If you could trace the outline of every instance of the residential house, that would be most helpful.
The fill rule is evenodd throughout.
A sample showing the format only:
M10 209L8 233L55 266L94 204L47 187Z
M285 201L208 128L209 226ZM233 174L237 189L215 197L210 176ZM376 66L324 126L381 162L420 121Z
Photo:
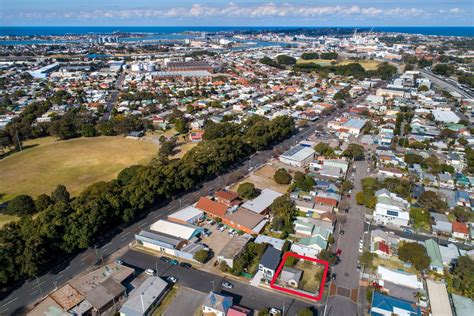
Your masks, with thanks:
M279 276L279 283L285 287L299 288L298 287L298 286L302 276L302 272L301 270L289 267L283 267Z
M470 238L469 231L469 230L466 224L456 221L455 220L452 224L453 231L452 234L453 237L459 239L467 240Z
M203 316L226 316L228 310L232 307L233 303L233 299L231 296L227 296L211 291L206 297L202 305L202 312Z
M451 243L446 246L439 245L439 248L442 259L443 264L447 267L450 267L457 259L460 255L460 254L459 250L455 244Z
M416 274L411 274L403 271L387 268L383 266L378 266L376 274L377 274L378 278L384 282L388 282L397 285L417 290L423 290L423 284L418 278Z
M254 242L258 244L265 243L269 244L275 248L281 251L283 251L283 248L285 244L286 240L281 239L272 237L265 235L258 235Z
M451 307L451 303L449 297L446 286L443 282L437 282L427 278L426 282L427 288L427 292L431 308L431 316L452 316L453 314Z
M189 138L191 142L198 142L202 141L203 137L203 136L205 132L206 131L202 130L194 129L196 130L191 130L189 134Z
M422 316L421 311L419 307L413 302L401 299L374 291L373 293L370 311L370 316L382 316L380 315L389 316L395 315L414 316Z
M444 270L443 261L439 247L438 243L434 240L433 239L429 239L424 242L424 243L427 253L430 258L431 262L430 263L430 269L440 274L444 274Z
M206 197L201 197L197 203L195 205L196 208L201 210L205 212L209 217L214 218L221 218L224 216L226 212L228 207L224 204L214 201Z
M217 191L215 195L216 201L229 207L233 206L238 205L242 202L239 198L239 195L235 192L223 190L219 190L221 191Z
M407 210L410 204L410 203L402 198L391 192L385 189L381 189L375 193L377 200L376 208L374 214L374 218L376 222L381 224L397 226L397 227L404 226L408 226L409 220L409 213Z
M382 167L378 169L378 174L382 177L391 177L402 178L404 174L403 173L403 172L396 168L386 167Z
M264 253L259 263L258 270L263 272L263 277L266 281L270 281L273 277L280 262L281 256L281 251L270 246L269 246Z
M233 228L237 230L242 231L248 234L257 234L261 232L265 225L268 221L263 215L250 211L244 208L240 208L235 211L231 211L225 214L222 218L222 223Z
M433 233L443 234L447 235L451 235L452 231L452 225L448 218L445 214L442 214L434 212L430 212L430 216L434 224L432 224L432 229Z
M152 315L155 309L166 295L169 289L169 284L159 277L152 276L145 279L141 285L130 293L126 301L119 312L121 316L145 316Z
M252 315L252 311L249 309L248 309L241 306L235 305L231 307L230 307L227 312L227 316L248 316Z

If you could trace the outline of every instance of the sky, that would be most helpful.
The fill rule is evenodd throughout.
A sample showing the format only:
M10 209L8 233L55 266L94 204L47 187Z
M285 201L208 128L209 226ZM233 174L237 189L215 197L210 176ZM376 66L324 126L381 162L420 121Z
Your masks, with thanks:
M260 26L474 26L474 0L332 0L261 1L257 0L240 1L210 0L206 1L186 0L171 1L167 0L0 0L0 26L94 26L98 25L109 26Z

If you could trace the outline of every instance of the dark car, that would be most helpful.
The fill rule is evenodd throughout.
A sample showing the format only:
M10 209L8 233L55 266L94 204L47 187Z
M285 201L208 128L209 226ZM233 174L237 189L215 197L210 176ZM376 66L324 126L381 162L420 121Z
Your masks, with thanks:
M192 265L188 263L184 262L181 262L179 265L184 268L188 269L192 268Z
M344 235L345 231L344 230L340 230L339 233L340 235Z
M161 258L160 256L160 261L165 262L167 263L171 261L171 259L167 257L163 256Z
M335 273L333 273L331 278L333 281L336 280L337 274Z

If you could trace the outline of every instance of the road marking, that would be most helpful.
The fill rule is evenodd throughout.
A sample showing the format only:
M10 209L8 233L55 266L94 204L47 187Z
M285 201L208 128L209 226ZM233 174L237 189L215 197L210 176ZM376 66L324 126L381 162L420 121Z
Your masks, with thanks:
M17 297L4 304L0 306L0 308L2 308L17 300L19 298Z
M125 232L121 234L122 238L126 236L132 232L129 231L127 232Z
M40 291L38 290L36 290L30 294L32 296L36 294L36 293Z
M111 245L111 242L110 242L106 244L101 248L103 250Z
M58 276L57 276L56 280L58 280L63 277L64 277L64 275L60 275Z
M147 223L145 222L137 226L139 227L143 227L147 225Z
M89 253L87 256L81 257L80 261L82 262L88 259L89 259L90 255Z
M163 214L160 214L154 217L153 218L153 219L157 219L163 216Z
M69 266L64 269L61 271L65 271L69 269L70 269L71 266Z

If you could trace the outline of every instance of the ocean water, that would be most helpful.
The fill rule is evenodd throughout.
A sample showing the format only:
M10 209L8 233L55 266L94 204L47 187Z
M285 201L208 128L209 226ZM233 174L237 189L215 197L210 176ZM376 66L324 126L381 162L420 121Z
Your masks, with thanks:
M23 27L11 26L0 26L0 35L22 36L45 35L90 34L109 34L113 32L145 33L154 34L167 34L178 33L186 31L209 32L227 31L266 30L279 30L301 28L329 28L327 27L304 27L300 26L289 27L283 26L263 27L245 27L223 26L209 26L205 27L185 26L168 27L164 26L37 26L33 27L27 26ZM385 27L374 27L374 31L430 35L453 36L463 36L474 37L474 27L470 26L457 27L459 26L447 27L431 26L427 27L405 26L389 26ZM344 27L347 28L372 29L369 25L368 27Z

